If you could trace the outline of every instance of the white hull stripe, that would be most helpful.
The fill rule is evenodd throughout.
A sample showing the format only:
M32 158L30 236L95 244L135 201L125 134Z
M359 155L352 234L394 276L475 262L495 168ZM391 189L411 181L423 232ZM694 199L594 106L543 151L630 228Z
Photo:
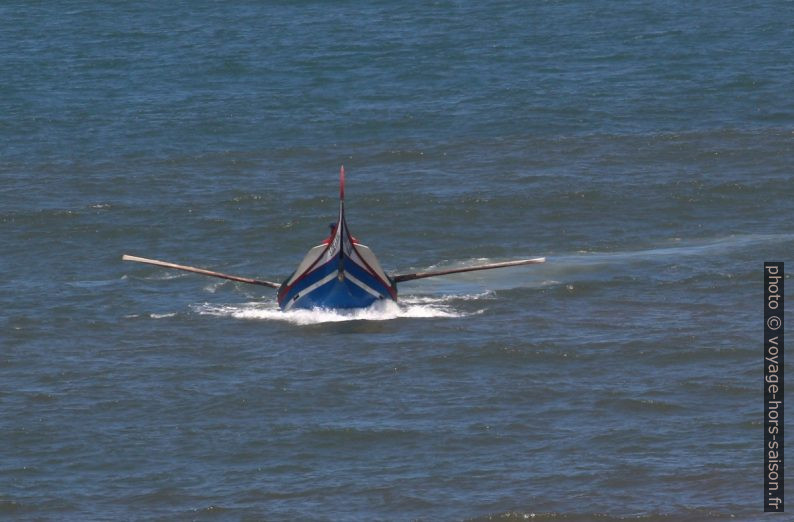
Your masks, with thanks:
M368 293L379 299L383 297L382 294L373 289L369 286L348 272L346 270L344 273L346 278L364 290Z
M323 278L314 283L303 290L297 293L288 301L284 307L284 311L291 309L295 302L302 296L310 293L316 289L332 280L338 276L338 272L334 271Z

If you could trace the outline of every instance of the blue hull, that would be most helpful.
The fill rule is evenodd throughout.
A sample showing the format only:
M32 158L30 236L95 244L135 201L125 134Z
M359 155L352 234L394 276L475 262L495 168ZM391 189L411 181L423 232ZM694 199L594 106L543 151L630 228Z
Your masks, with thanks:
M317 308L342 309L363 308L369 306L378 300L382 300L384 297L376 298L347 280L340 281L337 277L329 282L298 299L292 306L293 309L310 309Z
M349 258L342 258L340 267L340 256L338 255L314 270L309 270L279 294L279 304L282 310L322 308L341 309L364 308L380 300L395 300L396 290L392 284L387 284L381 279Z

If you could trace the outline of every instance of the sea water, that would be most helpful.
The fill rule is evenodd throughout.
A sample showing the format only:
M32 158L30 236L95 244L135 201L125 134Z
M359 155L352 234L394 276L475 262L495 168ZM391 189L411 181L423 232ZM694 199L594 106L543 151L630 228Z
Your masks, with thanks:
M792 2L461 2L5 2L0 8L0 461L0 519L439 520L689 520L762 518L762 262L789 259L794 248L794 68ZM546 255L547 263L399 284L400 302L357 311L279 311L272 290L120 261L124 252L279 282L292 271L307 250L322 240L337 211L339 165L347 167L347 215L352 233L372 248L390 275Z

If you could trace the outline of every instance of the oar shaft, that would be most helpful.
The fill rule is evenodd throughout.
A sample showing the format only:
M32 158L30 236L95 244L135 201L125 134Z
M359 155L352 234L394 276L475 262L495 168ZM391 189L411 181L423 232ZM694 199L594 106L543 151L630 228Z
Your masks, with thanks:
M279 288L280 284L268 281L260 280L238 276L231 275L200 268L183 265L152 259L129 255L126 254L122 256L122 260L127 261L131 261L190 272L244 283L265 286L273 288Z
M546 261L545 257L530 259L486 264L470 267L443 270L439 271L425 272L421 272L409 274L403 274L391 277L396 283L401 282L418 279L473 271L486 270L507 267L543 263Z

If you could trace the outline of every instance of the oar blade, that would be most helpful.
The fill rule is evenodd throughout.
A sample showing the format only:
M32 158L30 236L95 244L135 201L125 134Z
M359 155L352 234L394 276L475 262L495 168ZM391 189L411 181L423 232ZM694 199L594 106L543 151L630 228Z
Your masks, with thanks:
M401 274L392 276L392 280L396 283L419 279L446 275L458 273L486 270L524 265L545 263L546 259L544 256L539 258L527 259L485 264L468 267L435 271L421 272L406 274Z

